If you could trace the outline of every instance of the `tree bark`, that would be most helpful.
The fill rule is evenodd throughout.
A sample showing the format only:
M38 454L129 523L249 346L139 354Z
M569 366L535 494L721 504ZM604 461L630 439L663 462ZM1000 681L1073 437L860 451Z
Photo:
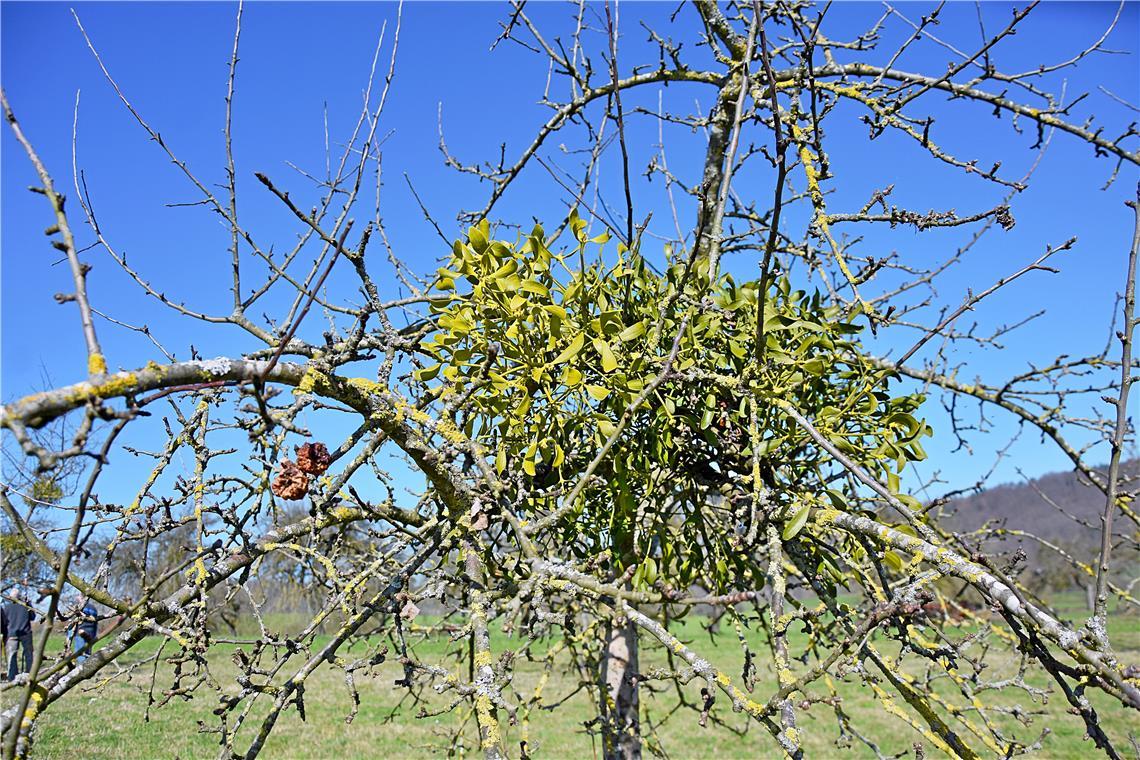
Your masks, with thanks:
M606 648L603 659L603 678L605 690L605 703L603 707L603 739L605 760L641 760L641 741L639 719L638 670L638 635L636 627L632 622L622 618L612 622L607 630Z

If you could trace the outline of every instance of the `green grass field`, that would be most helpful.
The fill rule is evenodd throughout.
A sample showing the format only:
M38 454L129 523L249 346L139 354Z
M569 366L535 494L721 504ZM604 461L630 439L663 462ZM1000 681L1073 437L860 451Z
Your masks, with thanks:
M306 690L306 722L292 709L280 719L261 756L272 758L409 758L478 755L477 732L466 701L449 714L428 718L415 717L421 706L402 699L407 691L392 685L403 674L400 665L391 659L371 671L356 672L362 704L351 726L344 721L352 705L341 671L324 667L309 679ZM38 724L35 756L71 760L105 758L206 758L218 755L218 734L199 732L199 722L215 727L218 692L204 684L189 701L177 697L144 720L151 665L94 687L95 683L73 692L51 708ZM658 725L678 700L671 684L653 683L659 694L642 693L643 718L652 726L648 741L659 743L671 758L764 758L780 756L766 731L733 711L726 697L719 695L713 715L724 724L701 729L695 712L680 711ZM597 742L582 725L592 717L589 699L578 688L579 675L558 666L542 692L545 705L567 698L557 710L532 713L529 724L505 728L508 752L518 756L518 742L525 738L533 757L588 758L599 755ZM1097 754L1078 717L1069 714L1063 698L1055 692L1045 705L1019 690L986 693L987 703L1021 708L1034 714L1028 728L1001 714L994 722L1007 735L1032 743L1045 727L1050 730L1037 757L1066 758ZM889 716L867 687L851 676L835 683L857 731L877 743L884 756L908 750L921 736L902 722ZM806 757L875 757L871 751L856 739L848 748L835 745L839 733L835 712L826 704L799 713ZM732 627L713 639L692 622L680 633L738 683L743 657ZM1122 751L1129 752L1128 732L1139 733L1136 714L1098 695L1092 696L1108 734ZM1125 662L1140 662L1140 621L1134 617L1116 618L1113 636ZM444 657L457 646L442 637L422 639L415 652L426 663L447 663L465 678L466 665ZM233 690L232 646L218 645L210 657L210 670L227 694ZM757 695L768 695L774 680L762 634L750 632L750 644L760 659ZM514 690L530 695L542 673L541 663L516 659ZM1017 662L1014 657L994 658L990 681L1015 674ZM642 670L666 664L662 648L644 645ZM126 656L135 663L156 651L158 640L147 640ZM244 750L260 722L250 719L239 736L238 748ZM517 647L518 642L495 630L494 651ZM170 666L161 664L155 695L171 685ZM699 703L700 682L693 681L684 689L693 703ZM430 692L429 709L443 707L450 699ZM1039 673L1028 680L1038 687L1048 686ZM971 743L986 756L989 751L976 739ZM891 642L880 641L881 651L890 652ZM927 744L930 757L939 755ZM254 709L254 718L266 712Z

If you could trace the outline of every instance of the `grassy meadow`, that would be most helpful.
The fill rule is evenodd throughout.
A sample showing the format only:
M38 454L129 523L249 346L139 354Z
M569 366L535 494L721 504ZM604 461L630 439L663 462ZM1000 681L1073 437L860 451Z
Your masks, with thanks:
M341 670L324 667L307 681L305 722L293 708L282 715L261 756L268 758L415 758L478 755L477 730L466 701L444 716L417 718L420 708L441 709L453 698L427 690L428 704L413 704L405 690L393 685L403 671L392 655L381 666L355 672L362 703L353 723L345 724L352 702ZM87 684L53 705L38 723L34 757L67 760L143 758L217 758L219 735L198 730L217 726L218 691L204 683L189 701L177 696L145 719L152 663L123 673L99 685ZM700 728L695 711L679 711L663 721L677 702L673 684L658 681L642 694L643 724L652 728L647 739L673 758L767 758L780 756L766 730L733 711L727 697L719 693L712 715L723 724ZM598 739L584 725L593 715L588 698L579 688L579 675L559 660L542 692L545 706L562 701L557 709L534 712L528 725L504 726L508 752L517 757L521 739L535 758L592 758L600 755ZM1023 726L1007 715L996 715L995 725L1007 735L1032 743L1045 727L1049 730L1036 757L1071 758L1097 754L1081 723L1055 689L1045 705L1019 690L983 693L986 703L1020 708L1033 716L1031 726ZM855 728L888 756L907 750L922 736L890 715L854 675L834 682ZM821 703L798 713L807 758L875 757L860 740L837 744L840 733L834 709ZM743 655L731 625L713 638L693 621L679 627L678 634L740 684ZM1129 752L1128 731L1140 734L1136 714L1095 693L1091 697L1118 749ZM447 658L447 651L464 648L443 636L418 638L414 654L425 663L450 665L451 670L466 678L466 662ZM1117 617L1113 636L1124 662L1140 662L1140 618ZM234 692L233 645L218 644L210 653L210 670L225 693ZM775 681L762 632L750 631L747 639L759 660L756 696L767 695ZM543 673L542 663L518 658L514 664L514 690L531 695ZM255 733L270 699L263 696L239 735L238 748L243 750ZM1016 675L1017 659L1005 654L985 673L989 681ZM667 664L661 646L644 643L642 671ZM172 682L170 665L160 662L154 694L159 700ZM145 641L124 658L135 663L155 653L158 639ZM520 642L493 628L495 653L517 647ZM695 679L684 688L690 700L699 705L701 681ZM888 639L875 642L883 653L898 651ZM1034 686L1049 687L1039 672L1027 678ZM989 751L975 736L971 744L986 756ZM365 651L359 643L345 657ZM943 679L937 690L954 688ZM927 742L928 757L939 755ZM1083 612L1073 607L1072 616L1079 619Z

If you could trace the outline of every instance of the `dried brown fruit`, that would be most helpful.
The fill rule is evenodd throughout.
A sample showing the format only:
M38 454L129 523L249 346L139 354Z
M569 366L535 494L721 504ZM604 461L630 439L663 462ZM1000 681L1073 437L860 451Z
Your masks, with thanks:
M314 443L307 443L297 448L297 466L301 471L313 475L323 474L329 467L331 463L331 458L327 448L323 443L318 442Z
M271 483L271 491L279 497L288 500L297 500L303 498L307 492L309 484L309 476L287 457L281 461L278 474Z
M401 618L410 621L414 620L420 612L420 610L416 604L409 599L405 603L400 611Z
M470 510L471 528L476 531L485 530L489 525L488 515L482 509L480 504L477 500Z

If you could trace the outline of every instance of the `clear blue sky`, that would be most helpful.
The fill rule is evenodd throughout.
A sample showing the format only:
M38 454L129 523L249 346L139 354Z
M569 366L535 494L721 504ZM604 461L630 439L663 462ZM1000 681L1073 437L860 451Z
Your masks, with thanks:
M166 208L164 203L198 201L193 189L132 121L99 71L64 3L5 3L0 7L2 80L13 108L61 187L71 188L71 134L76 92L81 91L78 154L102 225L112 240L156 286L204 312L222 313L229 308L227 232L216 217L201 208ZM444 167L435 126L440 102L448 146L463 160L494 159L503 141L510 159L528 143L549 112L538 105L548 70L532 53L509 43L488 52L510 10L502 4L473 3L410 3L404 8L396 78L381 129L392 132L384 147L383 217L398 253L418 270L431 271L443 250L402 179L406 172L449 236L457 234L456 211L481 206L490 188ZM939 296L951 305L1031 261L1048 244L1078 236L1076 249L1053 262L1063 274L1029 276L977 311L980 332L1048 307L1049 312L1005 340L1004 350L963 350L964 376L1006 377L1065 352L1079 356L1104 346L1115 293L1121 289L1131 226L1123 201L1136 191L1137 171L1126 166L1112 189L1100 191L1114 165L1074 139L1058 134L1029 190L1014 201L1015 231L993 233L940 283ZM327 104L333 148L352 128L379 31L388 22L381 67L387 66L396 14L395 4L335 3L252 3L246 6L235 110L234 141L244 222L281 248L291 245L296 231L287 214L252 178L260 170L303 199L312 187L286 161L320 175L324 166L323 108ZM224 182L223 101L236 6L226 3L79 3L75 8L123 89L179 155L208 183ZM84 352L74 307L55 305L51 295L71 288L67 272L41 232L53 221L43 199L25 191L34 175L5 126L2 148L2 398L7 401L40 387L45 373L58 385L84 378ZM831 120L832 209L858 209L873 189L895 183L895 203L970 213L994 205L1000 190L942 167L891 136L869 143L855 108ZM1118 134L1140 115L1096 90L1098 85L1133 103L1140 101L1136 54L1140 6L1130 3L1107 46L1127 54L1095 55L1043 84L1052 91L1092 92L1071 117L1079 122L1092 112L1108 134ZM102 252L94 251L89 286L94 306L133 324L146 323L183 359L192 344L207 358L252 347L244 334L172 317L135 288ZM1043 3L1018 33L995 48L994 59L1002 70L1020 71L1065 59L1098 38L1117 9L1110 3ZM1019 134L978 106L950 104L935 94L924 107L938 117L935 141L986 168L1001 157L1010 177L1020 176L1033 157L1033 130ZM691 41L699 20L689 7L669 26L675 3L621 4L622 68L657 60L639 20ZM535 216L553 225L565 214L565 195L536 164L495 211L501 219L526 224ZM967 232L869 234L865 246L928 265L961 244ZM143 337L100 321L101 336L112 367L137 367L158 356ZM697 182L703 138L681 126L666 130L670 167L689 183ZM947 479L958 485L976 478L993 460L984 442L971 456L942 456L954 446L936 443L927 448ZM1014 464L1033 475L1066 466L1056 451L1027 434L998 478L1015 479ZM974 4L951 3L934 33L966 50L978 46ZM882 13L879 4L836 3L823 27L831 38L849 37ZM631 169L639 176L656 148L657 126L651 119L630 118ZM540 2L527 7L547 34L569 36L573 5ZM636 212L655 211L653 229L669 236L673 226L658 181L646 187L640 179ZM665 106L702 113L711 105L711 87L672 85ZM900 59L900 68L943 71L951 55L927 44ZM607 201L620 210L616 144L603 165ZM986 2L981 8L991 33L1009 19L1010 5ZM736 190L767 195L772 180L762 173L742 176ZM884 30L880 60L910 32L895 20ZM557 148L580 133L553 140L544 154L567 168L577 164ZM657 109L656 93L624 95L624 106ZM913 19L930 11L933 3L902 3L898 7ZM263 308L276 319L284 301L270 299ZM685 49L699 62L706 53L689 43ZM729 261L729 267L749 271L752 261ZM941 418L935 403L928 415L937 428ZM693 216L686 205L681 226Z

